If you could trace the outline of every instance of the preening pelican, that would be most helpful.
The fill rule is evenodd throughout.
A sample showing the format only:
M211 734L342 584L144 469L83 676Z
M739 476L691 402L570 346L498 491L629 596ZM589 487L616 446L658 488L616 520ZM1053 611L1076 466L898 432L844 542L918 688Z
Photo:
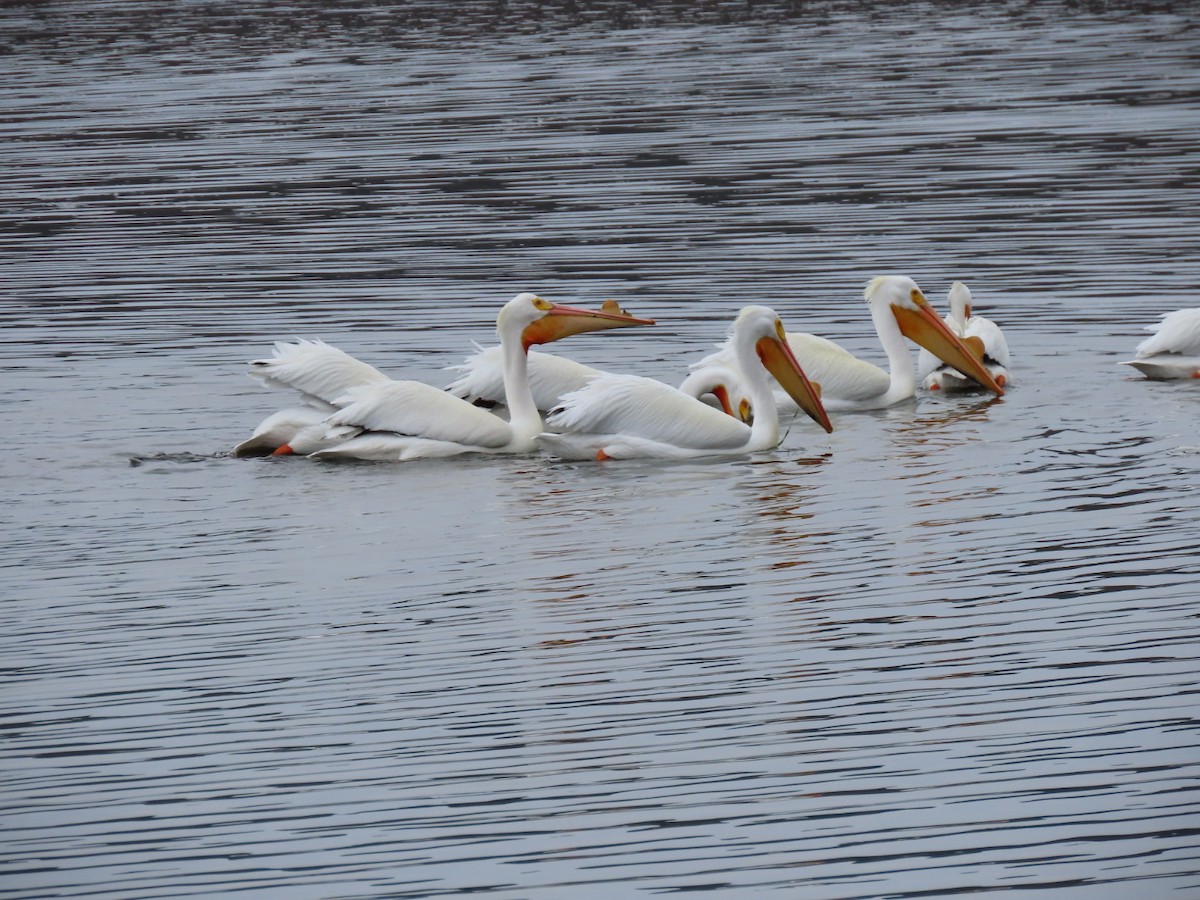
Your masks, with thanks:
M1135 358L1118 364L1132 366L1149 378L1158 380L1173 379L1200 378L1200 308L1187 308L1165 314L1159 323L1144 328L1153 335L1137 345Z
M300 404L282 409L263 420L255 429L251 437L234 448L235 455L240 456L312 452L325 446L323 420L337 408L335 401L353 387L388 382L389 378L377 369L322 341L300 339L295 343L275 342L272 358L252 361L250 374L269 387L296 390L300 395Z
M671 386L652 379L628 375L602 374L579 390L568 394L546 420L549 431L538 436L537 444L555 456L571 459L612 459L646 457L683 459L704 456L742 454L775 447L780 441L779 421L768 376L769 371L803 410L828 432L833 430L815 387L810 383L789 348L782 323L773 310L763 306L745 306L734 325L731 343L752 403L758 412L751 426Z
M960 281L955 281L948 293L950 312L944 320L952 332L975 351L981 351L983 363L998 385L1007 386L1011 381L1009 372L1010 360L1009 349L1003 332L995 322L985 317L973 315L971 291ZM963 390L977 387L976 383L966 378L956 369L940 360L923 347L918 355L917 371L923 386L930 390Z
M891 275L871 279L864 292L879 339L888 359L890 372L859 359L834 342L807 333L788 333L788 345L813 382L820 385L822 401L826 409L832 411L851 411L885 408L915 395L916 379L912 360L904 338L910 339L998 395L1004 392L972 350L949 329L933 310L921 290L910 277ZM722 365L736 372L740 369L728 346L700 361L693 368L699 370L714 364ZM786 399L776 397L784 414L793 411ZM744 388L731 388L731 392L745 393Z
M399 461L425 457L443 457L468 452L499 454L531 452L543 425L530 388L527 367L528 347L587 331L653 324L653 320L633 317L623 312L594 311L556 304L530 293L521 293L502 307L496 321L504 359L505 404L511 414L508 421L431 385L413 381L388 381L352 387L333 402L340 407L325 420L326 439L338 442L311 455L318 457Z

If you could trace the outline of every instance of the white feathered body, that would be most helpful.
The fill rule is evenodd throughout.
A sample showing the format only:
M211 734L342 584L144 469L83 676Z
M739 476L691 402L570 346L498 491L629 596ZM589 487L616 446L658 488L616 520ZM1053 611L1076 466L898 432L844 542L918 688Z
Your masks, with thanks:
M492 453L532 451L538 427L533 427L516 436L510 423L486 410L424 383L412 381L390 381L386 383L355 387L338 399L340 407L325 420L325 437L330 445L312 454L319 458L345 458L398 461L427 457L448 456L466 452Z
M538 443L544 449L564 459L594 459L599 451L614 459L638 457L687 458L723 452L743 452L751 432L750 426L701 401L659 381L635 375L603 373L579 390L567 394L546 419L547 432L539 436Z
M1186 308L1167 313L1160 322L1144 328L1153 334L1141 342L1136 349L1135 358L1121 363L1135 368L1151 379L1169 379L1200 378L1200 308Z

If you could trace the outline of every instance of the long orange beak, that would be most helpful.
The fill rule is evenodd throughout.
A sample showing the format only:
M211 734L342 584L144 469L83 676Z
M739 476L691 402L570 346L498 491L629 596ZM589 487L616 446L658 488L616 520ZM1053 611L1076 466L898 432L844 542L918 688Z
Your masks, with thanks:
M544 316L526 327L523 332L523 344L527 350L531 345L548 343L572 335L592 331L655 324L653 319L641 318L630 315L613 302L607 300L601 310L590 310L558 304L549 304Z
M924 297L914 292L913 298L918 310L892 305L892 311L904 336L915 342L961 373L999 396L1004 395L1004 390L994 379L977 355L963 341L953 334Z
M833 427L821 402L818 389L805 375L787 342L782 323L777 326L779 337L761 337L756 344L756 351L763 365L801 409L829 433L833 431Z

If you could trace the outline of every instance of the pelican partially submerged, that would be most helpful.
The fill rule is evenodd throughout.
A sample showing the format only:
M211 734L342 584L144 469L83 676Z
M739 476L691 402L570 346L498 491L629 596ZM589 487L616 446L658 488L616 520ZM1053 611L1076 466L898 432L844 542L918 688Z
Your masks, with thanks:
M297 404L282 409L264 419L254 430L250 437L233 448L235 456L258 456L270 454L310 453L329 444L324 438L323 420L338 408L336 401L354 387L389 382L390 378L376 368L322 341L301 339L294 343L276 342L271 358L251 361L250 375L269 387L295 391L299 395Z
M908 276L890 275L873 278L866 287L864 293L878 337L888 359L888 371L858 358L834 342L811 334L794 332L786 334L788 345L812 381L820 385L822 402L828 411L849 411L885 408L915 395L917 382L912 359L904 338L911 340L997 395L1003 395L1003 390L980 359L978 346L973 348L960 339L933 310L920 288ZM728 342L722 349L695 364L693 374L715 364L739 374L740 368ZM786 397L776 397L781 413L793 412L794 408ZM731 387L731 393L744 396L745 390L740 385Z
M971 348L973 354L980 356L982 363L1001 387L1010 385L1010 355L1006 339L1000 327L991 319L972 314L972 293L962 281L955 281L948 293L949 313L944 320L952 332ZM917 369L919 378L926 389L952 391L978 388L979 384L922 347L918 355Z
M664 383L649 378L620 374L601 374L581 389L566 395L547 418L547 431L536 438L539 446L554 456L567 459L618 459L644 457L678 459L748 453L775 447L780 442L780 428L768 372L797 404L828 432L833 430L816 388L807 378L788 345L782 323L774 311L764 306L747 306L739 314L732 330L732 349L755 412L752 426Z
M1137 346L1134 359L1118 363L1134 367L1149 378L1159 380L1200 378L1200 308L1186 308L1165 314L1159 323L1144 328L1153 334Z
M441 389L416 381L392 381L354 386L333 402L339 407L324 421L326 441L335 442L311 455L320 458L343 458L397 461L428 457L445 457L470 452L492 454L526 453L535 450L535 439L544 426L532 394L526 363L529 347L589 331L653 324L653 320L634 317L623 312L591 310L556 304L531 293L521 293L504 305L497 316L497 330L503 354L504 401L510 415L507 420Z

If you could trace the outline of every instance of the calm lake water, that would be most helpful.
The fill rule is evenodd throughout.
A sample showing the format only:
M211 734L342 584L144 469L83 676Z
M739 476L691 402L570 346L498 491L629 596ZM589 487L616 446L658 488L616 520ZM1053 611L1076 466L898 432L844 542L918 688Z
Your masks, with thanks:
M1118 365L1163 312L1200 303L1200 23L1191 4L862 3L548 4L217 3L15 3L0 8L0 215L3 471L0 897L602 898L700 891L723 897L914 898L985 892L1060 899L1200 897L1200 383L1151 383ZM243 373L277 338L320 337L395 375L445 384L474 341L491 343L496 309L521 289L589 306L611 296L658 327L578 337L554 349L591 364L678 381L747 302L773 304L791 329L816 331L881 362L860 290L872 275L909 273L940 306L953 279L971 285L977 310L1004 325L1015 361L1006 397L928 395L879 413L835 415L832 436L797 420L776 452L690 463L566 464L543 458L465 458L400 465L233 459L228 451L289 396L264 390Z

